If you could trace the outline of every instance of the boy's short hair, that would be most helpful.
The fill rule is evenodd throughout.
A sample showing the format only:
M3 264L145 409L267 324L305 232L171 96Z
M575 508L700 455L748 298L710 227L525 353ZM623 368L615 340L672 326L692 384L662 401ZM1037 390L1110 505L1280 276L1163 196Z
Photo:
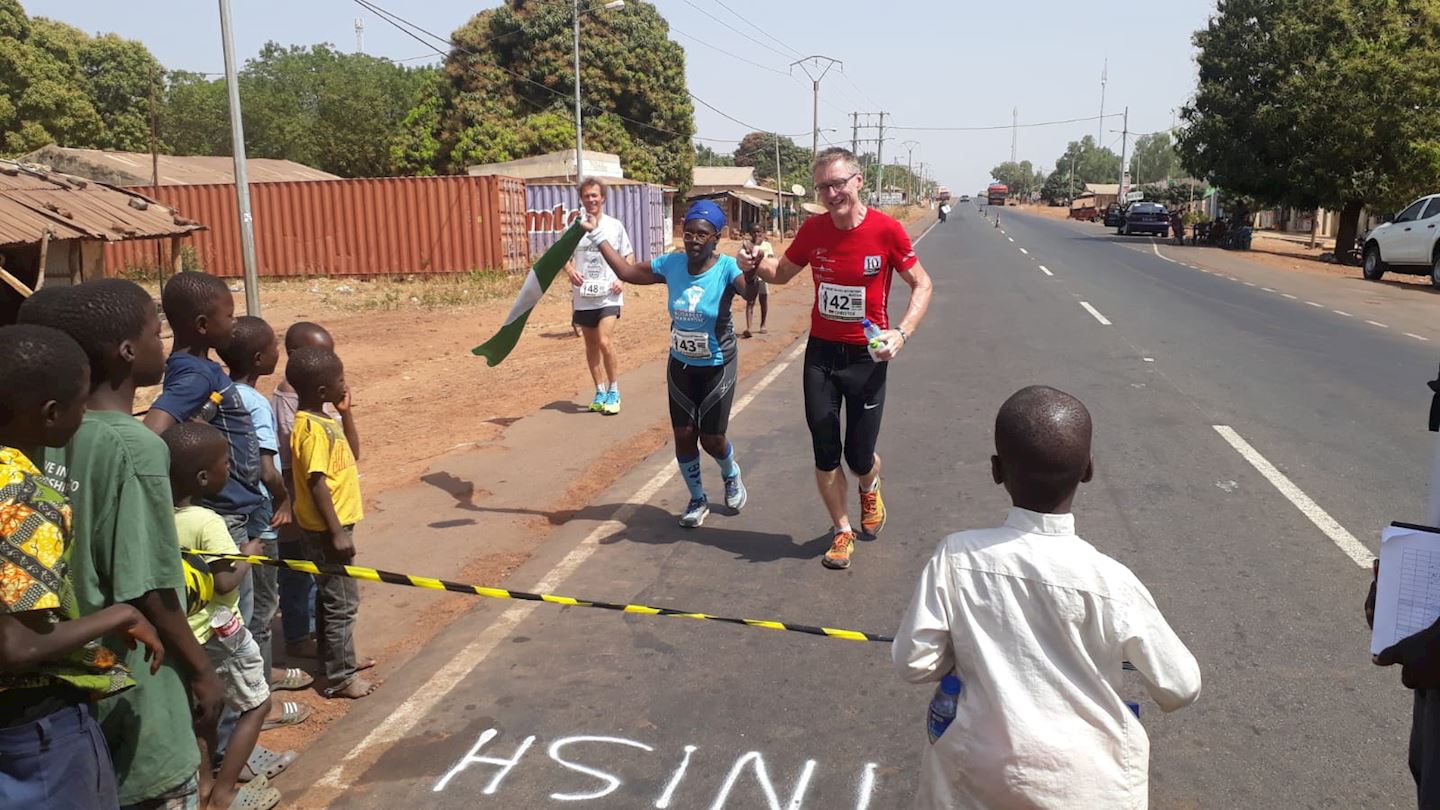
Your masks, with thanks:
M62 330L78 343L88 357L92 386L107 376L106 359L122 342L140 338L148 317L157 316L153 297L139 285L125 279L107 278L87 282L71 287L43 288L22 305L19 316L20 322L44 325Z
M1018 478L1013 482L1031 495L1049 499L1065 495L1074 490L1084 478L1091 461L1092 419L1084 404L1072 395L1048 386L1030 386L1017 392L1006 401L997 414L995 426L995 441L997 453L1007 466L1007 476Z
M286 379L299 395L304 396L314 393L320 386L328 384L343 371L343 363L336 353L328 349L310 346L298 349L289 355L286 367Z
M85 353L73 338L57 328L33 324L0 326L0 422L7 423L26 410L37 408L50 401L71 403L88 393L82 373L89 365Z
M250 372L255 361L256 354L264 350L267 344L274 339L273 329L264 319L256 316L245 315L236 318L230 343L226 348L217 350L217 353L225 363L230 373L244 375Z
M162 307L173 329L190 330L197 317L210 314L216 301L220 298L231 294L224 281L217 277L195 271L183 271L174 275L165 283L161 298Z
M284 346L287 352L292 352L305 345L312 336L322 335L333 343L333 338L323 326L309 321L301 321L293 324L285 331Z
M161 437L169 450L172 480L184 482L193 481L198 473L209 468L219 455L229 452L229 444L223 433L210 424L192 421L183 421L175 424L165 430Z

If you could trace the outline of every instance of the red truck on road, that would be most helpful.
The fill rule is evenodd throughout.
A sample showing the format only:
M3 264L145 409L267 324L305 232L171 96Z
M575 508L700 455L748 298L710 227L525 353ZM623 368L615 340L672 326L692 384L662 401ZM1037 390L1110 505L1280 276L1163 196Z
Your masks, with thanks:
M1004 184L996 183L990 185L987 190L987 204L994 205L1004 206L1008 193L1008 187Z

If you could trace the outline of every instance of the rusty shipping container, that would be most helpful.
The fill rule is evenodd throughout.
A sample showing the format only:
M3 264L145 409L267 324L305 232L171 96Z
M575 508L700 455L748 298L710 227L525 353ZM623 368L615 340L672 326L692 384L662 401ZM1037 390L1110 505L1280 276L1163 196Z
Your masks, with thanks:
M646 262L669 250L670 240L666 225L664 194L662 187L641 183L619 183L609 186L604 211L622 222L631 240L637 261ZM532 255L537 256L555 242L570 223L582 213L577 188L572 184L530 183L526 184L526 225Z
M529 266L524 180L506 177L445 176L441 177L353 179L250 184L258 269L262 277L343 276L378 276L412 274L449 274L477 270L525 271ZM243 275L234 184L145 187L145 192L209 228L189 240L201 267L214 275L236 277ZM106 272L112 275L128 267L154 267L154 250L121 242L106 249Z

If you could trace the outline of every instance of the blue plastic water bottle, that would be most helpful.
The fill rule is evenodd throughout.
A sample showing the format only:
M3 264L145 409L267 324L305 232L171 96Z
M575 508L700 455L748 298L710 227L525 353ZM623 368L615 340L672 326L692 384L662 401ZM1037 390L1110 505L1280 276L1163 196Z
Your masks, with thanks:
M867 347L872 358L878 360L876 356L876 351L883 347L883 343L880 339L882 332L873 322L868 319L862 319L861 325L867 340Z
M961 680L952 673L943 677L933 696L928 715L928 728L929 738L932 744L941 737L956 716L956 706L958 697L963 687Z

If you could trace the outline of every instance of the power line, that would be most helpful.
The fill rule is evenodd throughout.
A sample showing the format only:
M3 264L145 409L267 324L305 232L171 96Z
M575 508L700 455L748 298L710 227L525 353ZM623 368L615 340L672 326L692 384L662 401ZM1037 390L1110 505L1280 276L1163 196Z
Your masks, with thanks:
M677 28L671 24L670 30L725 55L730 59L742 62L767 71L781 75L794 77L786 72L746 59L727 50Z
M736 28L725 21L691 0L683 0L689 5L699 11L706 16L740 36L745 37L747 41L753 41L750 35ZM790 59L792 55L784 53L765 43L755 43L767 49L786 59Z
M801 51L776 38L765 30L737 12L721 0L714 0L717 4L731 13L731 14L745 22L764 36L774 42L791 52L791 56L798 56L802 55Z
M482 64L495 68L511 76L557 96L569 99L569 95L484 58L471 48L462 46L447 38L434 33L376 5L368 0L352 0L357 4L381 16L385 21L423 45L444 55L440 50L407 29L411 28L472 56ZM734 143L734 138L708 138L696 134L686 135L631 118L593 104L585 104L587 108L611 114L622 120L653 131L677 137L686 137L696 140L724 143ZM748 127L752 126L724 113L687 90L690 97L729 119ZM751 127L758 130L771 131L767 129Z
M1016 126L1013 122L1008 124L985 126L964 126L960 127L940 126L936 127L926 126L895 126L891 129L911 131L951 131L955 132L1005 130L1011 129ZM1095 121L1100 120L1101 116L1087 117L1022 124L1018 125L1018 128L1032 128ZM1120 117L1118 113L1104 115L1103 118Z

